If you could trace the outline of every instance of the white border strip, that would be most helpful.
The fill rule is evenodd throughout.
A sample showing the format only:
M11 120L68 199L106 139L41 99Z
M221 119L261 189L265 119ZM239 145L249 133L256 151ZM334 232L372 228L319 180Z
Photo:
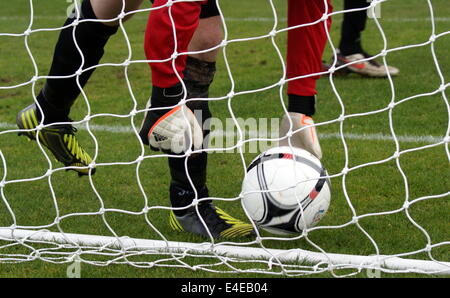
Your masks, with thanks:
M445 137L441 137L429 135L418 136L406 135L397 135L396 137L399 142L406 143L420 143L435 144L443 141ZM344 137L349 140L383 141L395 141L394 137L392 136L379 133L375 134L363 134L345 133ZM131 126L123 126L115 125L111 126L107 125L98 125L92 124L89 126L91 131L96 132L125 133L133 133L133 130ZM338 133L320 133L320 139L340 139L342 136ZM211 133L211 136L219 136L224 135L229 136L238 134L235 132L228 132L220 130L216 130ZM18 129L17 126L9 123L0 122L0 129ZM251 130L247 132L247 137L256 138L259 136L257 131ZM83 125L76 125L76 128L80 130L87 130Z

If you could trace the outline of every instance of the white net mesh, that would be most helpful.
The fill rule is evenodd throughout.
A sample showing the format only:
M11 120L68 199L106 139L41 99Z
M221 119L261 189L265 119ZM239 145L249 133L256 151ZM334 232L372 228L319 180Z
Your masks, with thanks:
M25 143L14 123L16 114L34 99L45 81L56 37L62 29L60 25L74 6L72 2L49 5L30 0L0 4L0 112L0 194L0 263L16 263L37 260L54 263L72 264L75 260L94 265L125 264L137 267L168 267L198 269L210 272L257 273L292 275L330 273L337 276L348 276L375 269L391 273L417 272L430 274L449 273L450 141L450 108L448 95L450 68L447 49L450 45L448 9L444 1L371 1L372 13L378 12L383 2L382 17L369 19L364 37L374 56L387 67L389 60L400 64L403 73L398 77L378 80L336 76L335 72L348 66L337 66L334 59L330 69L320 73L318 110L315 119L324 154L323 162L329 173L333 186L330 210L321 223L297 236L281 237L261 232L256 238L230 241L205 239L171 230L168 224L169 211L167 154L154 154L140 142L137 135L151 89L148 62L142 53L143 31L149 11L160 8L143 7L139 10L119 13L120 31L108 44L105 55L72 111L73 125L79 129L77 136L93 158L97 173L81 179L54 160L41 142ZM241 183L247 166L254 156L278 142L279 118L286 112L285 89L287 83L284 58L287 31L295 28L286 27L286 1L277 0L219 1L224 33L217 73L208 99L214 114L209 152L208 182L214 203L240 218L247 218L240 204ZM300 25L305 27L334 18L325 55L336 56L340 20L344 12L340 1L317 22ZM122 19L132 13L133 18L125 24ZM72 76L79 77L81 70Z

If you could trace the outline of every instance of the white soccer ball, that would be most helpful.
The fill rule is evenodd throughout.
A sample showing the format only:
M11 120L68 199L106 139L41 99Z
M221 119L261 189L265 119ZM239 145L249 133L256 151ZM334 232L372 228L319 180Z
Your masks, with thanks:
M286 147L277 147L264 152L254 159L247 169L247 174L242 185L242 194L243 206L257 226L274 234L285 235L302 233L303 229L314 227L323 217L330 206L331 188L329 179L324 177L328 175L326 170L315 156L303 149Z

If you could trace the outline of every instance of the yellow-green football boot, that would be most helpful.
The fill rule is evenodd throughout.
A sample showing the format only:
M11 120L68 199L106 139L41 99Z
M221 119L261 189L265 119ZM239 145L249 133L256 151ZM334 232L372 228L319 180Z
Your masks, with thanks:
M94 168L90 171L88 166L92 161L92 159L79 144L75 134L77 130L70 124L58 124L46 126L39 131L35 128L40 124L37 115L37 106L33 104L20 111L18 115L17 114L16 122L19 128L22 129L29 130L19 133L19 135L24 135L35 141L38 134L40 143L51 151L55 158L66 166L75 171L81 176L83 175L94 174L96 169Z
M231 216L221 209L215 206L210 202L202 202L204 203L199 203L198 208L200 215L205 223L212 237L216 239L227 239L249 237L256 235L252 225L241 221ZM179 231L185 231L205 237L209 238L209 235L196 210L195 207L190 207L184 215L180 216L175 215L172 210L170 213L169 223L172 229Z

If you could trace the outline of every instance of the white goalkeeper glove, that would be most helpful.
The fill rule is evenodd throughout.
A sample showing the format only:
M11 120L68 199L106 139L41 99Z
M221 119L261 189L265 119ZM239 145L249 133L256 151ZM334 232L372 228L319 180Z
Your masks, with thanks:
M320 159L322 158L322 153L319 141L314 124L313 118L300 113L290 112L284 115L280 125L280 136L286 136L289 131L290 127L290 123L289 118L292 122L292 129L293 135L289 138L286 138L280 141L280 146L289 146L289 139L292 146L304 149L308 151Z
M156 150L169 151L176 154L184 152L190 148L197 149L201 149L203 142L203 134L200 126L192 111L184 105L175 107L157 119L152 125L147 135L151 149Z

